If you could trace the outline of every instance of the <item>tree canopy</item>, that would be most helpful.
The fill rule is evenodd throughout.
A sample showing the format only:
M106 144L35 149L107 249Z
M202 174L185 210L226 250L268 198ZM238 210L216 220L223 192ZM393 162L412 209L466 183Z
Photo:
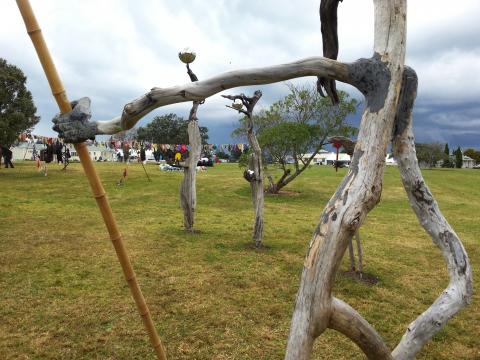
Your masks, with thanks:
M460 148L459 146L454 152L455 158L455 167L458 168L462 168L463 164L463 154Z
M421 166L428 167L436 167L437 163L442 160L448 161L448 157L445 153L445 148L439 143L416 143L415 148L418 161Z
M137 139L140 140L150 141L154 143L163 144L187 144L189 143L187 130L189 121L172 113L160 116L157 116L148 124L144 127L139 127L137 131ZM202 144L206 144L208 139L208 127L199 127L202 140Z
M326 143L329 137L340 135L349 137L356 134L356 129L346 122L346 117L356 112L358 102L343 91L338 91L339 101L338 105L332 105L330 99L322 97L314 86L306 84L297 86L289 83L289 95L271 105L269 109L261 111L253 118L255 131L257 135L265 158L271 162L278 164L283 171L283 175L275 182L271 181L269 191L275 193L303 172ZM231 134L235 137L241 137L245 135L245 118L240 121L240 126ZM293 172L288 164L293 164ZM308 157L304 157L308 152Z
M40 118L35 115L37 110L34 104L31 93L27 89L25 84L27 79L21 70L17 67L8 63L5 59L0 58L0 144L9 146L15 142L20 134L30 129L39 122Z
M480 151L478 151L472 148L469 148L463 152L464 155L469 157L475 160L477 162L475 163L480 163Z

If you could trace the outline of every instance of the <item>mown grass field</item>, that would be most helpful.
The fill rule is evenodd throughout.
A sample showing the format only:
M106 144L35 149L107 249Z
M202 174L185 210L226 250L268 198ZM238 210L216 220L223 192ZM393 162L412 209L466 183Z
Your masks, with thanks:
M197 227L202 233L191 236L182 230L182 214L179 207L178 190L182 174L160 172L154 164L146 166L153 181L148 183L140 164L129 165L126 186L115 186L124 168L119 163L97 165L122 232L141 286L170 359L282 359L303 262L308 243L321 211L346 171L341 168L337 174L331 167L313 167L286 188L294 194L266 197L265 251L255 251L245 247L250 240L253 214L248 183L243 180L238 165L224 164L199 174ZM150 359L154 357L106 231L79 164L72 164L64 174L57 165L51 165L47 178L36 172L34 163L17 163L16 169L0 169L0 359ZM392 349L399 341L409 323L432 302L449 282L441 253L419 225L409 206L396 168L387 168L381 204L368 216L361 230L364 249L365 270L381 279L377 285L369 286L344 277L337 278L335 295L349 303L373 324ZM472 303L429 342L418 359L480 359L480 309L479 304L480 170L424 170L424 175L443 212L461 238L469 254L473 269L475 294ZM329 330L316 341L314 359L363 359L362 355L352 342Z

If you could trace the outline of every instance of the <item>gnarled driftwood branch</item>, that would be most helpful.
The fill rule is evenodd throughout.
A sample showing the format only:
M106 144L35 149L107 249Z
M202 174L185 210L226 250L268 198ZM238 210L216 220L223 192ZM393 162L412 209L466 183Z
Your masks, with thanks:
M397 160L403 184L412 207L417 216L420 223L431 237L435 245L440 248L447 264L450 280L449 285L430 307L408 326L407 330L392 354L396 360L402 360L413 359L431 337L445 326L448 320L469 303L472 295L472 274L468 256L460 240L443 215L424 180L420 170L416 156L412 126L412 111L417 89L417 78L415 73L411 68L406 68L404 74L401 99L398 109L393 136L393 143L394 155Z

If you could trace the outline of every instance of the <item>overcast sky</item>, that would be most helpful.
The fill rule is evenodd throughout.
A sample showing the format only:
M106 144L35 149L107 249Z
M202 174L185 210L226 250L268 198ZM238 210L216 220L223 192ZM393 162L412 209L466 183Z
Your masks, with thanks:
M162 87L189 82L184 66L178 59L178 51L188 45L195 50L198 57L191 67L201 80L229 70L278 64L322 53L317 0L207 0L138 0L30 0L70 99L86 96L92 98L93 119L110 119L121 114L124 105L155 86ZM408 5L407 64L415 69L419 77L419 89L414 116L415 134L418 142L449 142L450 147L480 147L480 0L458 0L454 4L446 0L411 0ZM0 57L21 68L28 78L27 86L32 92L41 120L34 133L41 135L53 135L50 120L57 111L47 83L14 1L0 0ZM344 0L339 6L339 60L347 62L373 55L373 5L371 0ZM201 124L209 128L210 141L214 143L231 143L230 133L239 118L231 109L225 108L226 100L216 95L203 104L198 113ZM265 93L258 106L265 108L288 92L286 86L281 84L229 90L224 93L252 92L259 88ZM139 122L144 125L154 116L172 112L187 118L190 104L186 103L159 108ZM361 95L349 86L340 87L360 99ZM357 125L361 111L351 121ZM315 79L303 78L304 83Z

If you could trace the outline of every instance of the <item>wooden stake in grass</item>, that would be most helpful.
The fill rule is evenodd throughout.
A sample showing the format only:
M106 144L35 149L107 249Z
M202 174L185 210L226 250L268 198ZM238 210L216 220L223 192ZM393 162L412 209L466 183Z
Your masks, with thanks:
M144 298L137 281L125 248L122 237L119 231L103 187L96 173L95 169L91 160L85 143L74 144L89 182L103 218L123 271L132 294L150 338L151 343L156 353L157 359L165 360L166 356L163 347L152 320ZM61 112L64 113L72 111L71 106L45 42L41 31L30 4L28 0L17 0L17 4L22 16L31 39L48 80L53 94Z

